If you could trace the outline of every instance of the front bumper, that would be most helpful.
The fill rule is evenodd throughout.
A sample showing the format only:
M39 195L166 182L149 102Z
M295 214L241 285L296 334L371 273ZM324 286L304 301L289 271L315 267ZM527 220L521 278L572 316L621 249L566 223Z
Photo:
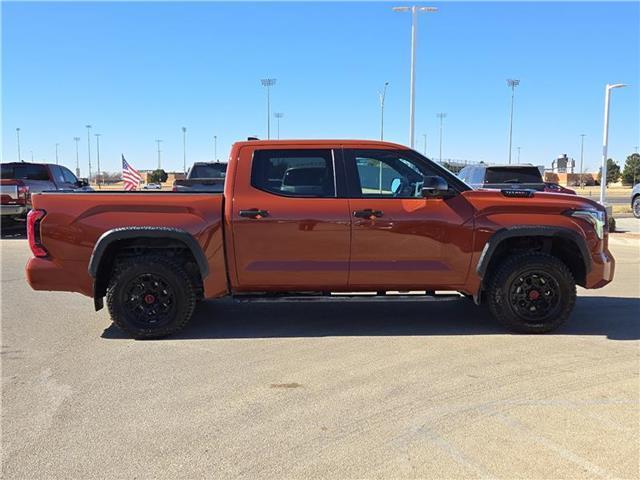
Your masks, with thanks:
M585 287L589 289L595 289L603 287L612 281L615 271L615 260L609 251L606 248L604 251L594 255L592 254L591 270L587 275Z

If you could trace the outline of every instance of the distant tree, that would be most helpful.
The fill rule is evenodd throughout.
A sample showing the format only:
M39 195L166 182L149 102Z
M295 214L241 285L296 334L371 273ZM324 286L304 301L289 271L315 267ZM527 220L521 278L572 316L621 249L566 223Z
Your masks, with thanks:
M613 159L609 158L607 161L607 185L610 183L617 183L621 176L620 171L620 167ZM598 184L601 184L602 168L600 168L598 175Z
M640 181L640 154L636 153L628 156L626 159L624 167L622 174L622 183L626 185L634 185Z
M148 175L148 182L151 183L162 183L166 182L168 178L168 174L162 169L157 169L153 171Z

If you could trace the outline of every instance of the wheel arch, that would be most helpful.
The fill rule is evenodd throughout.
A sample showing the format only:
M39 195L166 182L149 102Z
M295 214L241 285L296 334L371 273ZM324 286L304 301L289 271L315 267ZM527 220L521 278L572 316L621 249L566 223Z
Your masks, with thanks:
M103 307L103 298L106 293L108 278L113 266L115 254L123 247L136 241L136 246L143 248L147 245L151 245L155 248L169 248L174 247L183 248L189 252L197 266L200 277L202 281L208 276L209 268L207 259L201 247L195 238L189 233L181 229L162 227L119 227L107 231L101 235L95 245L88 264L88 273L93 278L94 302L97 311Z
M578 284L585 284L586 276L591 270L591 257L584 237L574 230L564 227L534 226L514 226L504 228L497 231L489 238L482 251L476 269L477 273L484 284L486 279L492 272L502 258L519 248L524 250L528 246L532 249L536 249L553 255L564 261L572 272Z

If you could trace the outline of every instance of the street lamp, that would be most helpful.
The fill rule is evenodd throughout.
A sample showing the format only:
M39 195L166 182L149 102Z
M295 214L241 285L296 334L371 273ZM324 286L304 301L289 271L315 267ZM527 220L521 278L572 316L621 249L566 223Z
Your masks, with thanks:
M442 152L443 130L443 121L445 117L446 119L447 113L443 112L441 112L436 115L440 120L440 128L439 135L440 133L439 157L439 161L441 165L442 163Z
M186 127L182 127L183 137L183 171L186 175L186 131L187 131Z
M284 113L280 112L274 112L274 116L277 120L277 138L280 139L280 119L284 117Z
M418 12L436 12L439 10L435 7L430 7L406 6L404 7L394 7L392 11L401 12L411 12L412 19L411 34L411 55L410 78L410 99L409 122L409 137L410 147L414 149L415 139L415 130L414 126L415 114L415 75L416 53L417 31L417 22Z
M88 170L89 174L88 179L89 183L91 183L91 151L90 144L91 146L90 139L90 133L92 126L88 124L89 125L86 125L87 130L88 160Z
M79 177L80 177L79 159L79 145L80 137L74 137L74 139L76 146L76 176Z
M161 168L161 156L160 143L163 141L160 139L156 139L157 147L158 166L158 170L162 169Z
M275 85L277 79L273 78L269 78L265 79L261 79L262 86L266 87L267 93L267 139L270 139L270 114L271 116L270 107L270 88Z
M605 88L605 101L604 118L603 141L602 163L601 167L600 204L604 206L605 205L605 201L607 178L607 165L608 143L609 116L610 100L610 92L614 89L629 86L626 84L607 84Z
M580 134L581 139L580 160L580 185L583 189L584 187L583 165L584 149L584 140L585 134Z
M384 87L381 93L380 91L379 93L381 112L381 123L380 140L382 141L384 137L384 108L386 93L387 88L389 84L388 80L387 82L384 83Z
M56 143L55 146L55 151L56 165L60 164L59 163L58 151L59 143Z
M18 161L19 163L21 160L20 141L20 128L16 128L17 142Z
M519 85L520 80L514 79L507 79L508 86L512 89L511 106L510 120L509 137L509 148L508 163L511 164L512 148L512 133L513 119L514 107L515 87Z
M101 178L100 161L100 149L99 151L100 146L99 139L101 135L102 134L96 133L95 136L96 136L97 154L97 173L96 184L97 182L99 189L101 184L100 182Z

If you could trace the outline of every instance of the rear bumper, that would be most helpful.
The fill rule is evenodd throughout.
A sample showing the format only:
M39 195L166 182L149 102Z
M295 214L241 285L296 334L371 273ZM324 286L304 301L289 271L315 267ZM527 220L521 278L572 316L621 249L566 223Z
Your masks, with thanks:
M0 215L5 216L21 216L25 215L28 211L28 207L21 205L8 205L4 204L0 206Z
M592 255L592 266L591 270L587 276L585 288L592 289L602 288L603 287L612 281L615 271L615 260L609 251L606 248L604 251L594 255Z
M77 292L90 297L93 297L93 291L92 280L86 272L86 263L82 262L65 262L64 266L49 258L39 258L31 257L28 262L25 271L27 281L33 290L55 291L64 291Z

